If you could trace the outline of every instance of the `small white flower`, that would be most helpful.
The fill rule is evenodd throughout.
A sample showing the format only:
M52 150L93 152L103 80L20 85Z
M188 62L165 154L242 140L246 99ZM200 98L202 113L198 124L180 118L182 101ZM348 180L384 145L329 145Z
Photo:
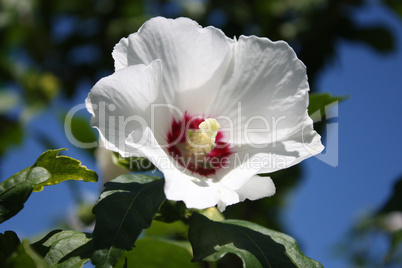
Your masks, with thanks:
M168 19L157 17L146 22L137 32L122 40L114 47L115 73L102 79L93 87L86 101L87 108L93 116L92 125L98 129L101 137L107 148L120 153L124 157L135 156L147 157L165 176L165 196L171 200L184 201L187 207L201 209L217 205L222 212L226 206L248 199L253 200L273 195L276 189L270 177L261 177L256 174L273 172L293 165L322 151L320 137L313 129L313 123L307 112L309 87L304 66L286 42L273 42L266 38L240 36L239 40L227 38L222 31L213 27L204 28L188 18Z

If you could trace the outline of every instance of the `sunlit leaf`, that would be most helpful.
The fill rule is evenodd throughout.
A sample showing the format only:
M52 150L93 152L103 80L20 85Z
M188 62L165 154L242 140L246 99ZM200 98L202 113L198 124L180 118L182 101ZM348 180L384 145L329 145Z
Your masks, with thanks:
M297 245L293 238L281 233L273 231L255 224L245 221L228 220L221 222L214 222L195 212L191 219L189 231L189 238L193 248L194 254L194 261L199 261L204 259L213 254L212 258L217 258L216 252L219 251L222 257L226 253L236 253L243 259L244 263L248 262L251 263L256 261L243 252L236 249L247 251L254 255L262 267L322 267L319 263L303 255Z
M88 256L81 256L76 252L84 246L90 242L91 237L87 234L77 231L68 230L66 231L56 230L49 233L46 237L32 245L32 246L36 251L44 256L44 259L50 267L82 267L85 263L89 261L91 254L88 254Z
M12 231L7 231L3 234L0 233L0 267L5 267L7 258L9 258L12 254L18 247L20 245L20 241L17 235Z
M215 246L216 253L213 254L203 259L206 261L213 262L215 262L219 260L225 256L226 254L231 253L236 255L241 259L243 263L243 267L262 268L261 264L255 256L248 251L235 247L233 243L231 243L221 246Z
M33 191L40 191L46 185L52 185L69 179L76 180L90 181L93 182L97 181L97 174L93 171L81 165L81 162L72 158L65 156L57 156L62 149L56 150L49 150L40 155L36 162L31 166L19 172L0 184L0 223L12 217L22 209L25 202Z
M157 168L146 158L142 157L135 157L125 158L121 157L118 153L114 153L112 158L114 163L119 166L123 167L131 171L136 172L142 172L154 170Z
M179 268L201 267L196 263L191 263L192 256L191 251L191 247L189 243L173 241L167 239L146 237L136 241L136 247L133 249L124 253L120 259L116 267L123 268L126 260L127 262L127 267L136 267L159 268L161 267L166 268L174 268L181 267Z
M123 175L105 184L105 189L102 193L98 202L94 207L93 211L96 216L96 222L93 241L96 251L93 257L93 263L100 267L106 267L115 265L123 252L132 248L142 230L150 226L155 214L165 199L163 188L165 181L157 177L153 177L144 175Z
M34 191L41 191L44 186L53 185L61 182L67 180L80 180L88 182L96 182L98 178L97 174L93 171L88 169L84 166L82 166L80 161L66 156L58 156L59 152L66 149L59 149L55 150L49 150L40 155L36 162L33 166L42 167L51 173L51 178L42 183L35 185Z
M79 247L68 254L57 263L54 267L57 268L79 268L83 267L86 263L90 261L94 251L93 249L92 240L87 243Z

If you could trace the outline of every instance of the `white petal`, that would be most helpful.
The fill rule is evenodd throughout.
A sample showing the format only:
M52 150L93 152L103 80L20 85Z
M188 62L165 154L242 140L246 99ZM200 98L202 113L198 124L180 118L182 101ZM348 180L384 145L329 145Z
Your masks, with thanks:
M320 137L313 129L313 122L306 113L303 120L294 126L292 130L288 131L285 140L274 140L270 143L264 144L242 144L232 148L233 154L228 157L227 165L218 171L217 178L230 189L236 190L242 187L250 177L256 174L267 173L271 173L283 169L288 168L300 162L321 152L325 148L321 143Z
M260 162L254 162L248 161L250 159L245 158L241 158L240 155L235 153L228 158L228 165L218 170L216 175L222 184L229 188L233 190L237 190L243 186L249 178L253 176L259 172L260 168ZM242 161L246 159L247 161Z
M308 86L305 66L296 56L293 50L284 41L273 42L266 38L259 38L254 36L248 37L241 36L235 44L233 70L230 77L223 86L214 102L210 107L214 114L226 116L234 118L232 144L249 143L245 139L243 131L245 127L252 130L257 129L252 133L248 133L250 140L256 143L265 143L272 138L270 129L275 128L285 129L294 125L303 116L308 104ZM258 129L268 129L268 131L258 133Z
M128 66L127 57L128 38L122 38L118 44L116 44L112 53L112 55L114 59L115 69L116 71Z
M222 176L222 183L235 190L243 185L246 181L248 177L244 176L236 176L236 174L246 173L248 169L252 173L257 174L266 173L270 173L293 166L308 158L320 153L324 148L320 141L320 136L314 132L314 134L309 136L314 138L311 141L307 142L301 136L299 141L295 138L282 143L278 142L275 146L271 145L265 148L254 148L248 145L244 145L235 153L229 158L229 166L220 170L218 175Z
M256 146L255 144L241 145L237 152L240 159L245 159L253 163L260 163L260 170L256 173L270 173L282 169L288 168L299 163L304 160L321 152L324 148L321 142L321 137L313 128L313 121L308 115L306 110L304 117L291 128L281 131L285 132L280 139L266 145L266 147L262 145ZM276 134L279 136L282 134Z
M298 152L298 157L295 157L291 163L288 159L288 166L292 166L297 164L303 160L313 156L323 151L324 147L321 142L321 137L313 128L313 122L306 112L300 127L296 127L291 134L287 136L286 140L283 141L287 151L292 152Z
M214 206L218 204L218 207L222 212L226 206L240 202L239 197L236 192L224 186L218 182L207 181L206 179L198 179L177 169L164 170L165 180L165 192L167 199L179 201L183 201L188 208L202 209Z
M313 129L312 121L307 113L309 87L307 82L306 69L304 65L296 56L293 50L284 42L273 42L266 38L250 37L241 36L235 47L233 74L223 86L213 105L210 106L211 113L220 114L220 123L229 143L233 145L237 157L242 160L235 167L244 162L255 163L260 166L258 173L271 172L292 166L307 158L317 154L323 150L319 135ZM245 182L244 178L238 177L235 184L237 188Z
M220 185L221 190L219 190L220 199L218 202L217 206L221 213L222 212L226 209L227 206L235 204L243 200L241 200L239 195L237 192L230 189L225 188Z
M88 110L93 116L91 120L91 125L99 130L101 137L107 148L118 152L123 156L127 157L132 153L138 153L138 151L126 147L124 143L129 134L133 132L139 132L140 137L143 129L151 123L151 103L156 102L163 102L163 97L160 91L161 85L161 62L157 59L148 66L142 65L129 66L120 70L109 76L102 79L93 87L86 100L86 106Z
M116 69L135 64L148 64L157 58L162 60L164 71L163 75L164 91L168 103L178 106L183 110L190 110L197 115L205 112L205 108L215 96L217 89L221 84L231 57L231 46L233 41L225 36L223 32L213 27L203 28L194 21L187 18L169 19L158 17L149 20L141 27L137 33L132 34L127 38L122 39L115 48L113 53Z
M325 148L321 143L320 136L310 126L305 128L304 132L300 131L286 141L282 142L277 142L274 147L272 144L271 146L263 149L259 148L253 148L250 146L243 145L241 149L237 154L239 159L244 159L250 163L257 163L257 166L254 164L255 167L260 167L258 174L265 173L271 173L283 169L288 168L299 163L304 160L320 153Z
M255 200L274 195L276 190L273 182L271 178L267 177L254 176L251 178L239 189L237 191L240 197L240 200L243 201L246 199L253 200Z

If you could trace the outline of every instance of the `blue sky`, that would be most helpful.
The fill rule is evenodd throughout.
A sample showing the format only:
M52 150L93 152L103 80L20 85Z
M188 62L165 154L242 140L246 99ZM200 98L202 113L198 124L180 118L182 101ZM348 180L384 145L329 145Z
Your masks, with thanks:
M318 84L319 90L342 96L348 95L349 99L339 104L337 121L339 132L328 133L334 140L338 134L339 154L339 163L337 167L333 167L316 159L305 160L305 180L291 197L290 208L286 213L285 219L293 236L300 240L306 255L323 263L325 267L346 267L332 255L334 244L342 239L353 223L368 212L379 208L391 194L394 181L402 174L402 144L401 140L402 128L402 85L401 81L402 71L402 20L385 8L372 4L367 8L359 11L354 18L363 25L376 20L392 28L396 38L397 52L386 55L376 53L369 47L342 41L338 41L339 53L332 65L326 68Z
M371 5L355 14L355 19L362 24L375 21L384 23L395 32L397 49L396 53L385 55L376 53L370 47L338 40L339 53L333 63L324 70L318 84L320 91L342 96L348 95L349 99L339 104L336 121L339 132L330 132L328 138L338 143L339 153L338 157L339 163L334 167L315 158L306 160L303 164L305 168L304 180L290 197L289 207L284 213L284 219L291 234L299 241L306 255L323 263L325 267L344 267L344 263L333 255L332 250L335 243L339 242L359 216L377 208L385 201L391 192L393 183L402 173L402 143L400 139L402 131L402 85L400 81L402 74L402 20L386 9L375 4ZM33 193L26 204L25 209L16 216L0 226L0 233L10 229L16 231L21 238L34 236L49 230L58 219L66 216L75 207L68 182L62 184L46 188L40 193ZM65 137L63 128L54 114L48 113L40 116L30 123L28 136L36 131L51 131L57 142L69 149L67 155L77 158L90 168L97 170L94 162L69 143ZM8 154L1 164L1 178L6 178L32 164L44 149L35 142L33 138L28 138L23 146ZM96 198L101 185L80 182L83 191L87 193L88 198ZM75 98L74 103L78 104L83 102L90 87ZM50 111L58 111L58 106L65 104L55 102Z

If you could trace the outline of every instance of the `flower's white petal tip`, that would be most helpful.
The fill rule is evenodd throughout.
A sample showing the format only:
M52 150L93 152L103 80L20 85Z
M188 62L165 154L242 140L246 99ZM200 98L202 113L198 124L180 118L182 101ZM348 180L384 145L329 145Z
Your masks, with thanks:
M237 191L242 201L246 199L253 200L261 199L262 198L272 196L276 193L276 188L271 178L269 177L263 177L256 175L251 178L239 189Z
M217 207L220 212L224 212L227 206L226 204L220 201L219 203L218 201Z
M313 139L310 141L312 142L306 142L304 143L304 147L306 151L310 156L314 156L322 152L325 148L321 141L321 136L315 131L313 131L312 137L313 135Z

